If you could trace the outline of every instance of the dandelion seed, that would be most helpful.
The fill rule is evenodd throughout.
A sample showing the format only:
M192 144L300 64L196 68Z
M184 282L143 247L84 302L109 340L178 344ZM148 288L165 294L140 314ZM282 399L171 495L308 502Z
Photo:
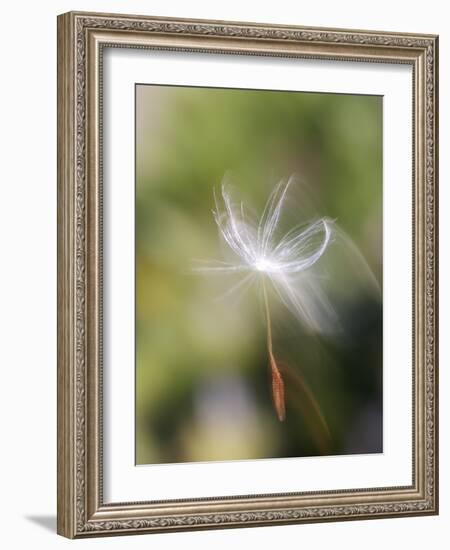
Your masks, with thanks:
M275 410L280 421L286 418L284 381L273 350L272 327L268 291L269 286L275 291L275 295L306 328L318 332L328 332L337 325L337 315L322 287L321 280L310 270L322 257L334 240L336 233L336 226L333 220L324 217L308 223L299 224L280 235L280 221L286 205L288 192L295 181L292 177L287 180L282 180L271 193L259 220L250 215L243 203L233 201L227 184L222 184L220 197L215 194L215 209L213 213L221 237L232 254L232 259L228 261L205 262L194 270L215 273L242 274L242 279L227 291L227 296L239 289L245 289L257 281L261 291L267 330L267 350L272 380L272 395Z

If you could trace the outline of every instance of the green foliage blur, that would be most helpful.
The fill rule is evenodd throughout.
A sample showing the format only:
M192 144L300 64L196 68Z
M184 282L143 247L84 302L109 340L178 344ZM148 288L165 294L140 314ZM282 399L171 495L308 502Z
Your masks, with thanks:
M342 343L305 333L287 311L278 310L274 328L276 349L287 350L292 371L287 384L287 421L279 422L272 406L264 321L260 306L251 292L237 303L216 298L228 289L213 277L198 276L191 271L193 259L220 259L219 235L212 214L214 189L218 189L225 174L230 174L240 191L261 209L277 181L296 172L306 182L320 214L337 220L358 246L381 284L382 272L382 97L375 96L137 85L136 92L136 464L143 464L382 452L382 305L363 294L351 294L344 306L347 336Z

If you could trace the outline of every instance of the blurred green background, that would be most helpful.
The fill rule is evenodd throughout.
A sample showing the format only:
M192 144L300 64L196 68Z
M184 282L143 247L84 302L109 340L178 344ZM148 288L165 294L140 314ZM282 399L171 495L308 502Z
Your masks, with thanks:
M194 258L220 259L219 235L212 215L214 187L217 191L225 174L231 173L239 190L261 208L277 181L296 172L309 186L309 192L321 215L336 219L360 249L380 283L382 275L382 97L375 96L136 85L136 464L382 452L382 305L362 291L346 289L347 300L341 307L345 320L346 338L337 341L306 334L287 312L278 311L274 326L276 348L288 351L293 375L287 383L287 420L280 424L272 407L264 322L259 305L251 292L236 304L215 298L226 290L216 278L194 275L190 270Z

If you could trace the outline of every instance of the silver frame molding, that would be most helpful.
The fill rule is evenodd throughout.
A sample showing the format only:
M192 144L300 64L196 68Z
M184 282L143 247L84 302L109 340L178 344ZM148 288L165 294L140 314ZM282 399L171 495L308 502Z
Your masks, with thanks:
M155 532L422 515L438 513L438 308L438 178L437 169L438 139L437 128L438 100L438 36L244 23L69 12L58 17L58 514L57 533L70 538ZM411 486L367 489L157 501L133 503L104 504L102 492L102 52L104 47L126 47L212 53L396 63L410 64L413 69L413 178L411 199L413 203L413 383L413 482Z

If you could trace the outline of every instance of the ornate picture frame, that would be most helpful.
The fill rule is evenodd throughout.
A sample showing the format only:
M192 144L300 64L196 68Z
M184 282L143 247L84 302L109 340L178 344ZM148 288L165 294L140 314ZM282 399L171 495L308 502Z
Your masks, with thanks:
M59 534L71 538L157 532L424 515L438 514L438 215L438 36L428 35L297 27L246 23L71 12L58 16L58 514L57 529ZM102 120L103 54L106 48L130 48L151 51L194 52L207 56L213 54L264 56L274 60L286 58L406 65L412 68L412 172L411 195L404 199L412 201L412 389L412 484L396 486L331 489L327 490L197 498L153 499L150 489L147 501L108 502L104 501L103 394L104 367L103 360L103 189Z

